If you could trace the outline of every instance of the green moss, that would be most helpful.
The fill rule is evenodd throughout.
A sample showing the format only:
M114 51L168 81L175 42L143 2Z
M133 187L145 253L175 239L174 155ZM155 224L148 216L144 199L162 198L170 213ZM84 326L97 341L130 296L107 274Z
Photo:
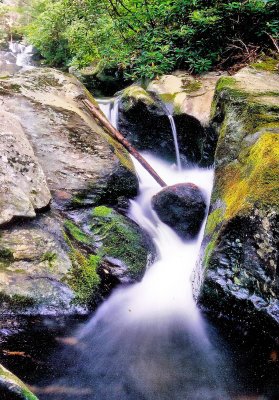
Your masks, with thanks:
M217 209L210 213L208 217L205 230L205 234L207 235L211 235L219 224L222 223L224 214L224 210L221 208L217 208Z
M203 262L206 269L209 265L210 259L213 252L216 247L216 245L218 237L218 232L216 232L212 235L211 239L207 245L204 252Z
M216 86L216 91L219 92L229 87L230 88L234 88L236 85L236 79L232 77L228 77L224 76L219 79Z
M160 99L165 103L173 103L177 94L178 93L161 93L163 94L159 94Z
M7 388L10 387L10 383L17 386L18 387L20 392L21 392L22 399L27 400L38 400L38 399L28 388L21 380L5 368L0 364L0 376L3 380L7 382ZM14 398L13 393L11 387L11 398Z
M155 102L151 95L144 89L140 86L134 85L127 87L123 92L122 97L123 108L127 111L131 109L134 105L140 101L147 105L147 106L151 106L155 104Z
M70 236L78 242L85 244L90 244L92 241L92 239L87 235L76 225L71 221L70 220L67 220L64 222L64 226L69 234L70 234Z
M105 217L109 216L112 212L113 210L111 208L104 206L98 206L93 209L92 214L95 217Z
M240 154L238 163L231 163L226 166L219 175L219 189L221 198L225 201L226 206L225 219L230 219L239 214L246 214L249 210L253 208L255 203L260 207L265 207L270 205L278 208L277 204L279 193L279 186L278 181L279 167L278 163L279 155L279 139L278 134L267 132L262 135L253 146L244 149Z
M70 259L72 263L72 267L66 280L66 283L71 287L75 294L75 298L74 302L78 304L85 305L93 303L96 299L99 294L100 277L97 272L98 267L101 262L101 257L93 254L86 256L74 246L71 240L65 231L64 233L64 238L70 249L69 254Z
M72 246L70 254L70 258L72 262L72 267L70 272L70 276L66 281L75 293L75 303L82 304L86 305L90 303L95 300L99 288L100 282L100 278L97 272L97 269L101 261L101 257L96 255L91 254L87 257Z
M47 261L49 264L50 269L52 269L54 266L55 262L57 259L57 254L54 252L49 252L51 251L44 253L41 259L41 261Z
M127 265L129 274L135 278L140 276L145 269L147 261L148 252L143 241L143 238L139 230L132 222L130 222L124 217L113 210L106 208L108 207L97 207L93 210L92 229L94 235L98 237L102 243L100 250L100 254L108 256L122 260Z
M0 262L1 260L1 259L5 261L12 261L14 259L12 250L11 250L7 248L0 248Z
M188 83L183 85L182 87L186 93L194 92L199 90L202 86L202 82L198 80L193 80L195 81L191 81Z
M271 71L271 72L278 71L278 66L279 60L269 57L268 57L261 60L260 60L256 63L251 64L251 68L252 67L258 70Z

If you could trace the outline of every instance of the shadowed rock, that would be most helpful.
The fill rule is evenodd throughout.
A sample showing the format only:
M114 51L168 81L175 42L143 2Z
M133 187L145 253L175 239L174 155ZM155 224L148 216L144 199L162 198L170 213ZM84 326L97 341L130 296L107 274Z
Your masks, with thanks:
M192 239L198 234L205 214L206 205L205 204L205 200L202 193L198 187L191 183L181 183L165 188L154 196L152 200L152 206L162 221L173 229L178 235L184 239Z

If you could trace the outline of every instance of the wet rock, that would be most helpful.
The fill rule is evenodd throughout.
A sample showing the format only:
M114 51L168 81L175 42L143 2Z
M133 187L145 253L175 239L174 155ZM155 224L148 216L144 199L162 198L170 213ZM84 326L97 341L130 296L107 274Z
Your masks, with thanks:
M11 79L0 80L0 99L3 103L3 109L15 115L20 121L46 176L48 184L53 196L55 205L61 208L95 204L106 198L112 204L117 202L119 196L131 197L137 194L138 183L132 163L126 150L112 139L108 135L100 125L90 116L83 106L77 99L79 95L86 96L94 101L81 83L75 78L52 69L42 69L37 68L17 74Z
M142 278L148 264L154 259L155 249L147 234L134 222L128 219L114 210L104 206L95 207L92 213L91 230L98 245L98 253L102 254L107 265L107 269L111 275L117 278L121 283L129 283L138 281Z
M191 183L182 183L171 186L165 188L152 197L152 206L162 221L173 229L178 235L184 239L193 239L198 233L205 215L206 206L203 194L197 186Z
M74 305L75 293L70 284L73 268L69 250L63 238L63 229L56 220L48 216L43 216L37 221L27 221L19 226L12 226L1 231L0 244L0 293L2 314L13 315L40 315L54 315L81 312L77 303Z
M278 97L279 91L279 82L278 75L274 73L245 68L232 77L221 78L218 83L212 107L213 123L219 135L215 158L216 172L211 204L200 259L195 276L195 283L200 303L212 314L217 314L250 326L256 326L260 329L267 329L271 335L278 336L279 312L278 251L277 247L278 235L278 171L279 123L278 119L279 105Z
M28 388L22 381L9 371L0 364L0 384L1 400L38 400L37 398Z
M119 109L119 129L136 148L140 150L147 150L175 162L175 153L172 129L168 114L174 113L173 117L176 127L178 140L182 163L197 162L208 165L213 162L209 154L213 155L216 141L214 136L208 127L203 126L198 118L194 115L189 114L185 112L176 112L168 97L161 95L160 91L155 91L154 87L161 86L155 80L154 85L151 84L147 87L154 92L152 93L139 86L135 85L129 87L123 91L121 98ZM177 90L183 90L180 86Z
M50 203L51 197L43 171L23 130L21 125L18 120L13 114L2 111L0 113L0 180L0 225L8 222L15 217L34 217L37 210L44 208Z

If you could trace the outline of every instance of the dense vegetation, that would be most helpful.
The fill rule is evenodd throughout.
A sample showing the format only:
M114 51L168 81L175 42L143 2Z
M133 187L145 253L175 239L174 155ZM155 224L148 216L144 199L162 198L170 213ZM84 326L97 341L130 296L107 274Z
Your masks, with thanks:
M90 65L98 70L109 69L122 71L129 78L145 77L149 78L181 68L198 73L209 70L217 65L225 68L237 62L244 62L268 49L276 49L279 32L279 2L275 0L244 0L238 1L218 0L52 0L33 0L29 6L29 14L33 19L26 29L29 39L39 50L48 63L55 66L71 66L84 67Z

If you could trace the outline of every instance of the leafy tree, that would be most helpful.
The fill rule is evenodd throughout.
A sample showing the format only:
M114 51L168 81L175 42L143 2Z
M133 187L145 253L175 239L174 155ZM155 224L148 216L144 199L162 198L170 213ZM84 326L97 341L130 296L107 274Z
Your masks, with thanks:
M80 67L93 65L98 71L111 68L124 71L127 77L134 79L139 77L150 78L172 71L176 68L183 68L197 73L201 73L221 64L225 67L230 65L252 49L256 53L271 48L275 49L278 42L279 22L278 23L279 7L277 0L243 0L239 1L215 0L123 0L33 0L30 7L33 20L25 29L29 39L41 52L47 63L58 66L67 66L74 65Z

